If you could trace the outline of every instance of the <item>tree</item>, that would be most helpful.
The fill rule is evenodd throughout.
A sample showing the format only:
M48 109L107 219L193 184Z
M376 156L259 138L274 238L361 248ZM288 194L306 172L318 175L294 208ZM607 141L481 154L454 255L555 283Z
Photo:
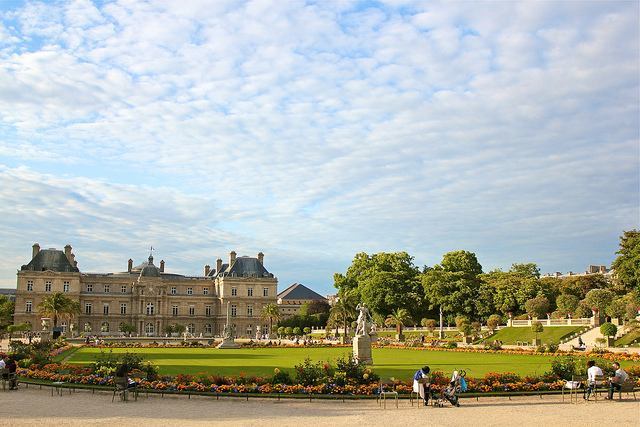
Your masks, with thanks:
M566 294L562 294L557 297L556 302L557 308L560 313L565 316L570 314L573 315L577 308L580 301L577 295Z
M613 323L607 322L605 323L604 323L600 326L600 330L603 336L608 337L614 337L617 333L617 327Z
M432 334L435 329L437 325L437 323L435 319L431 319L423 318L421 321L421 325L427 328L428 331Z
M306 302L301 306L300 311L300 316L310 316L316 314L329 313L331 307L327 301L321 300L313 300L315 301Z
M590 318L592 315L592 311L591 309L585 300L581 300L578 305L578 306L575 311L574 316L577 318Z
M309 327L305 327L304 326L303 331L305 335L309 335L311 332L311 328Z
M620 283L622 288L628 290L636 289L637 295L640 299L640 231L634 229L629 231L624 231L622 236L620 236L620 247L617 253L618 257L614 261L612 266L615 271L615 280Z
M120 326L120 332L126 333L129 334L136 332L136 328L133 324L127 323L122 323Z
M283 326L281 326L277 328L277 333L279 337L283 336L285 332L285 327Z
M344 328L344 336L347 337L347 329L349 324L355 317L355 313L357 302L357 291L354 289L343 288L338 293L337 301L332 308L330 313L330 317L335 324L338 325L342 324Z
M278 321L280 318L280 309L275 303L271 303L264 306L261 311L261 319L269 321L269 334L273 334L273 323Z
M487 320L487 326L491 332L492 333L495 331L500 324L502 319L499 315L495 314L492 314Z
M56 328L58 324L58 320L71 320L75 315L80 313L80 306L79 302L68 297L60 292L56 292L56 293L46 296L38 306L39 313L43 316L52 318L53 322L53 327Z
M534 321L531 326L531 330L535 333L536 341L538 340L538 334L544 331L542 330L544 329L542 323L538 321Z
M530 278L532 277L536 278L540 278L540 270L536 263L514 263L511 267L510 272L524 277Z
M293 328L291 327L286 327L285 330L285 335L287 336L291 336L293 333Z
M549 311L550 306L549 301L546 297L542 296L537 296L537 297L527 300L525 304L525 308L528 314L533 317L544 317Z
M586 294L585 301L589 307L593 310L603 313L606 308L611 302L615 296L614 293L609 290L605 289L593 289Z
M7 330L5 329L13 323L13 316L15 305L8 297L4 295L0 295L0 333Z
M617 318L621 319L625 318L627 311L627 302L622 299L613 299L605 309L605 314L613 318Z
M173 331L178 334L181 335L186 331L186 326L182 324L174 324L173 327Z
M399 309L392 311L393 312L386 317L385 324L388 326L396 326L396 331L399 339L402 339L402 327L412 321L409 311L403 308L399 308Z
M302 331L300 327L294 327L292 331L293 335L298 336L300 336L302 333Z

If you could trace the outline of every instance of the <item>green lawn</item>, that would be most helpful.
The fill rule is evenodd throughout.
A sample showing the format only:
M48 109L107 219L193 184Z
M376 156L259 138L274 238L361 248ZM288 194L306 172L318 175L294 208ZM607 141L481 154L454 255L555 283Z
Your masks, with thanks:
M332 361L341 356L349 353L351 348L246 348L233 350L229 349L201 348L119 348L113 349L113 353L143 353L146 359L159 366L162 374L174 375L180 373L190 374L205 373L221 375L239 375L239 374L267 376L272 374L275 367L290 371L307 357L314 361ZM519 355L484 353L474 353L383 348L373 350L374 365L372 369L383 378L395 377L399 379L409 379L418 368L424 365L449 373L456 369L465 369L471 377L479 377L488 372L515 372L522 375L533 374L541 374L550 369L552 356L544 355ZM68 363L84 364L89 363L101 352L99 348L83 347L69 357Z
M616 341L615 343L616 347L620 347L626 345L638 346L638 343L632 344L634 341L640 339L640 330L639 330L628 333L621 338L617 340Z
M528 327L508 327L498 331L493 335L485 339L485 342L492 342L495 340L500 340L504 344L516 344L518 341L531 343L535 337L536 334ZM552 327L544 327L543 331L537 335L543 344L557 343L564 337L580 330L583 327L567 326L556 326Z

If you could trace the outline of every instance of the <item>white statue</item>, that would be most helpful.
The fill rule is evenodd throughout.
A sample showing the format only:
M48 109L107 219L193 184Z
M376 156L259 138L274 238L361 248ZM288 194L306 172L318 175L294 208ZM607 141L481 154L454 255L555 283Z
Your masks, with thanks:
M356 309L360 311L356 323L356 328L355 335L366 335L370 333L368 325L373 325L373 321L368 308L367 308L365 303L357 305Z
M260 340L261 336L260 331L260 326L258 325L256 325L256 335L255 333L256 340Z

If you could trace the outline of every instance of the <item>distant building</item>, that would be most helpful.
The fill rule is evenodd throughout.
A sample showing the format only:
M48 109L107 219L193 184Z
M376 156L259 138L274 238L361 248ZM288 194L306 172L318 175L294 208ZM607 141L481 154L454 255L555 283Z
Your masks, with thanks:
M599 274L603 275L606 279L610 279L614 275L614 270L608 268L604 265L589 265L585 271L581 273L570 271L567 273L558 272L545 274L543 277L548 277L565 278L579 276L586 276L590 275Z
M326 298L307 287L301 284L294 283L280 293L278 295L277 303L280 309L281 315L285 317L299 314L301 306L306 303L310 303L316 301L328 302Z
M44 297L60 291L80 303L81 313L73 321L77 333L117 335L125 324L133 325L138 335L163 336L168 325L182 324L190 334L210 337L221 334L226 320L227 304L237 337L255 337L257 328L263 335L269 333L267 322L261 320L260 315L263 306L275 302L277 293L277 278L263 267L264 255L260 252L257 257L237 256L235 251L231 251L228 264L218 258L215 270L205 265L204 275L186 276L165 272L165 260L156 265L151 254L145 262L135 267L129 258L126 271L113 273L86 273L80 271L70 244L62 251L54 248L41 250L37 242L33 245L32 260L18 271L14 322L18 323L29 322L36 328L41 324L37 307ZM70 326L65 320L60 325L66 334Z

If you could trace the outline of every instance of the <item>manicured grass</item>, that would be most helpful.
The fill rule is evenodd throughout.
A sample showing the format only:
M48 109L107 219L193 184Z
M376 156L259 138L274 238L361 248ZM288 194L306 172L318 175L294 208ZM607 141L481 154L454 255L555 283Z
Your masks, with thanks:
M621 338L617 340L616 341L615 343L616 347L620 347L626 345L637 346L640 344L638 343L632 344L634 341L640 339L640 330L636 330L629 333L625 335Z
M204 373L229 376L243 373L247 375L271 376L275 367L292 372L293 366L300 363L307 357L314 361L332 361L351 352L350 348L245 348L233 350L229 349L201 348L118 348L112 349L114 353L138 353L159 366L162 374L175 375L180 373L189 374ZM373 369L383 378L409 379L420 366L428 365L433 369L450 373L455 369L465 369L470 377L480 377L489 372L513 372L523 375L541 374L549 370L553 357L548 355L521 355L486 353L472 353L445 351L427 351L391 348L373 349L374 364ZM94 361L102 349L85 347L70 356L68 363L85 364Z
M483 341L488 342L492 342L495 340L500 340L504 344L511 344L515 345L518 341L532 343L536 334L531 331L530 327L509 327L500 330ZM564 337L580 330L583 327L577 326L555 326L551 327L544 327L543 332L539 333L537 338L541 339L543 344L556 344Z

